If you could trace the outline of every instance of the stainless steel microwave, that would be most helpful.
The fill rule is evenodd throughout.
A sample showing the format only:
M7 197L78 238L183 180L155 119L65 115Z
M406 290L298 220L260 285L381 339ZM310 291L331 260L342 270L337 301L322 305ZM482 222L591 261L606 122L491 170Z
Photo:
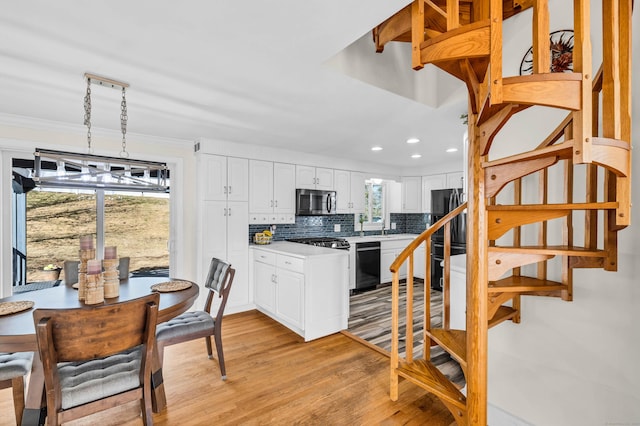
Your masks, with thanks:
M296 215L306 216L315 215L329 215L336 214L336 191L330 191L306 189L296 189Z

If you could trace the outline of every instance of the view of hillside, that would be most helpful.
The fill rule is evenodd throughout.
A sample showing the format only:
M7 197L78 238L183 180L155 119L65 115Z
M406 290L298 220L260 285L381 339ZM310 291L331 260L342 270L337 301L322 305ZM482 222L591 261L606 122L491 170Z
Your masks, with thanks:
M38 191L30 191L27 197L27 281L42 280L44 267L50 264L62 266L64 260L78 260L79 235L96 234L95 224L96 220L95 195ZM105 195L105 246L117 246L119 257L130 256L130 271L169 268L168 242L169 238L169 198L122 195Z

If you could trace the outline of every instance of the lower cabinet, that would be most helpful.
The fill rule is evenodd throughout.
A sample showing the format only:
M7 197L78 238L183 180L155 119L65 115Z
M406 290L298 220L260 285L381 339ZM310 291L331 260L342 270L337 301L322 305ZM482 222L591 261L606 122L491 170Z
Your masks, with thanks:
M411 241L412 240L393 240L389 241L381 241L380 264L381 269L380 278L381 283L391 282L392 278L392 274L389 268L398 256ZM407 274L407 261L402 266L399 272L399 278L402 279L406 278Z
M253 248L254 301L257 309L299 334L307 341L338 332L347 328L349 312L348 297L348 253L336 250L336 255L328 255L299 257L263 248Z

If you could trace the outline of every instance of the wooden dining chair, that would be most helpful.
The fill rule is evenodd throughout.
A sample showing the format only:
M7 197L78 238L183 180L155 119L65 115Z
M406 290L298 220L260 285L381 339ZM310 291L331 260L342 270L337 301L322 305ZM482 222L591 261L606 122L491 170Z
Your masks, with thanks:
M22 417L25 406L24 381L24 377L31 371L33 352L17 352L15 353L0 353L0 389L12 387L13 395L16 425L20 425L22 421Z
M78 282L78 272L79 274L78 268L80 262L75 260L65 260L63 263L63 271L64 281L66 285L70 285L74 284Z
M39 353L42 361L45 380L48 425L56 425L135 400L140 400L143 421L145 425L152 425L151 376L151 367L158 310L159 294L153 293L143 297L124 302L100 306L68 309L36 309L33 314L36 330Z
M231 268L230 264L214 257L210 264L205 286L209 290L203 311L186 312L168 321L158 325L156 335L159 358L162 366L164 347L204 337L206 342L209 359L213 359L211 336L214 336L222 380L226 380L226 376L221 333L222 319L235 273L235 269ZM216 293L221 299L215 318L211 316L211 309Z

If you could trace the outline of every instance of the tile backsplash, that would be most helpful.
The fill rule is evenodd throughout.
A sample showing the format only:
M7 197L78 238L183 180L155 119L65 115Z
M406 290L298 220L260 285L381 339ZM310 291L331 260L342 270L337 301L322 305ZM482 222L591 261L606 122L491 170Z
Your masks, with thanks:
M328 216L296 216L296 224L276 224L276 229L272 239L275 241L280 241L292 238L317 237L348 237L360 235L358 231L354 231L354 214L337 214ZM424 231L429 218L429 214L408 214L392 213L390 216L391 223L396 223L396 230L388 230L388 234L411 233L419 234ZM253 241L253 235L268 228L269 225L249 225L249 240ZM381 231L365 231L365 235L379 234ZM340 224L340 232L334 232L334 225Z

